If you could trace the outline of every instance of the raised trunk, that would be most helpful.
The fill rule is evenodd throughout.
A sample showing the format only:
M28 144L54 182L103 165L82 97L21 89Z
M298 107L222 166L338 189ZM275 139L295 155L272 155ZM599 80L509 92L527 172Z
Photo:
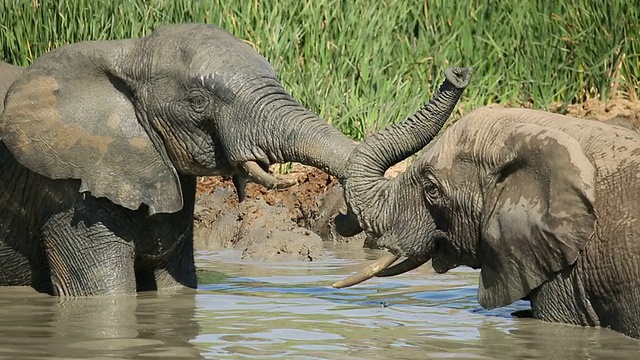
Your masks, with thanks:
M383 175L389 167L403 160L424 147L436 136L453 111L463 91L469 83L471 76L471 68L450 68L445 71L446 79L430 102L409 118L393 126L388 127L372 136L359 145L350 158L350 166L348 174L348 184L345 188L346 194L352 209L369 228L377 224L370 224L359 216L364 208L373 205L373 197L380 192L375 190L387 181Z
M445 71L446 79L432 99L416 113L405 120L393 126L388 127L372 136L362 143L354 153L351 161L352 167L349 175L369 178L373 176L384 176L384 172L391 166L405 159L424 147L436 136L453 111L463 91L469 83L471 72L471 68L450 68Z
M258 145L269 155L271 163L297 162L318 168L337 178L342 182L346 176L346 166L350 155L356 147L356 143L338 130L294 100L276 81L260 89L265 95L261 96L257 107L258 113L263 115L265 126L264 132L258 136Z
M431 101L412 116L398 124L387 128L367 139L355 149L349 160L349 167L344 186L350 212L340 220L336 219L336 227L341 224L345 231L358 230L360 226L352 226L356 218L369 235L377 244L387 248L389 252L359 272L331 286L338 288L352 286L379 274L392 275L412 269L427 261L428 257L413 258L409 257L405 262L389 268L403 253L389 221L394 217L387 212L393 211L394 206L388 204L394 200L390 195L398 196L401 190L393 187L403 185L383 178L385 171L392 165L404 159L424 147L435 137L451 114L463 91L469 83L471 76L471 68L450 68L445 71L446 80ZM401 206L408 206L410 202L402 201Z

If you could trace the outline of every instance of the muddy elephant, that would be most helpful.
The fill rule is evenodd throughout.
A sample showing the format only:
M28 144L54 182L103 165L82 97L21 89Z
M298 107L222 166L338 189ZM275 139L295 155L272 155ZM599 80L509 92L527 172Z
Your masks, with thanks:
M63 46L39 57L9 88L0 122L0 230L0 285L29 285L42 292L60 296L116 294L197 286L193 254L193 216L197 176L222 174L232 176L241 199L247 179L275 189L294 185L267 172L269 164L293 161L315 166L342 180L348 156L354 147L353 141L301 105L281 86L271 65L247 44L218 27L202 24L181 24L162 27L145 37L137 39L84 42Z
M443 123L420 117L413 117L366 139L352 155L344 192L361 228L390 252L361 272L333 286L348 286L373 276L394 276L413 269L430 260L436 273L444 273L461 265L480 270L478 301L482 307L489 309L505 306L522 299L531 301L529 316L546 321L609 328L635 338L640 338L640 240L640 200L640 135L624 128L542 111L488 106L471 111L431 142ZM384 170L414 150L426 145L421 154L403 174L392 180L383 178ZM391 266L399 257L407 257L404 261ZM410 133L411 141L400 142Z

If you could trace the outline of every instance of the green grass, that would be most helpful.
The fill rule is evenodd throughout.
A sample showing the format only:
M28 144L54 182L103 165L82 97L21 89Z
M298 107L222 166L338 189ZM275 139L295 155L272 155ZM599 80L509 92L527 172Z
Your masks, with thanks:
M355 139L405 117L421 106L432 94L442 80L442 72L449 65L474 66L474 79L465 94L460 112L489 103L530 104L535 108L546 108L554 102L569 104L592 98L608 99L615 95L637 99L640 68L640 0L569 0L547 1L478 0L460 1L440 0L418 1L344 0L282 1L218 0L201 1L177 0L120 0L106 1L84 0L0 0L0 57L11 63L27 65L45 51L71 42L145 36L159 24L194 21L216 24L249 42L273 64L286 88L305 105Z

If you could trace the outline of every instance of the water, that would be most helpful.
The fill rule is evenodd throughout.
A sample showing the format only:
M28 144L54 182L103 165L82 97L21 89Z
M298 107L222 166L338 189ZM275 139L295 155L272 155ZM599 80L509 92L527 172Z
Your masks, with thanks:
M333 290L329 284L358 268L361 261L376 258L380 253L363 250L342 250L333 248L322 261L309 263L249 263L238 260L238 252L228 251L196 254L202 282L198 291L167 295L149 293L133 297L85 299L62 302L23 288L0 288L0 359L155 359L281 359L581 359L631 359L640 357L640 343L609 330L545 323L530 319L513 319L509 313L529 306L524 303L493 311L482 310L476 302L477 272L463 269L436 276L428 266L398 277L372 280L349 289Z

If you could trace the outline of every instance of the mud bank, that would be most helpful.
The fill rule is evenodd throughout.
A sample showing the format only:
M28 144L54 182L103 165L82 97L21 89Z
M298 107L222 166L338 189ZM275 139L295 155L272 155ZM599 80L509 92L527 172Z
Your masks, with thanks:
M196 207L194 227L196 250L232 248L242 251L242 258L256 260L316 260L323 255L323 241L345 242L361 248L365 239L363 234L350 238L345 238L336 233L331 224L331 219L337 215L340 210L345 211L342 189L336 179L317 169L296 163L285 176L297 179L298 185L282 190L267 190L260 185L248 183L245 201L239 203L231 180L218 177L200 178L198 184L198 198Z

